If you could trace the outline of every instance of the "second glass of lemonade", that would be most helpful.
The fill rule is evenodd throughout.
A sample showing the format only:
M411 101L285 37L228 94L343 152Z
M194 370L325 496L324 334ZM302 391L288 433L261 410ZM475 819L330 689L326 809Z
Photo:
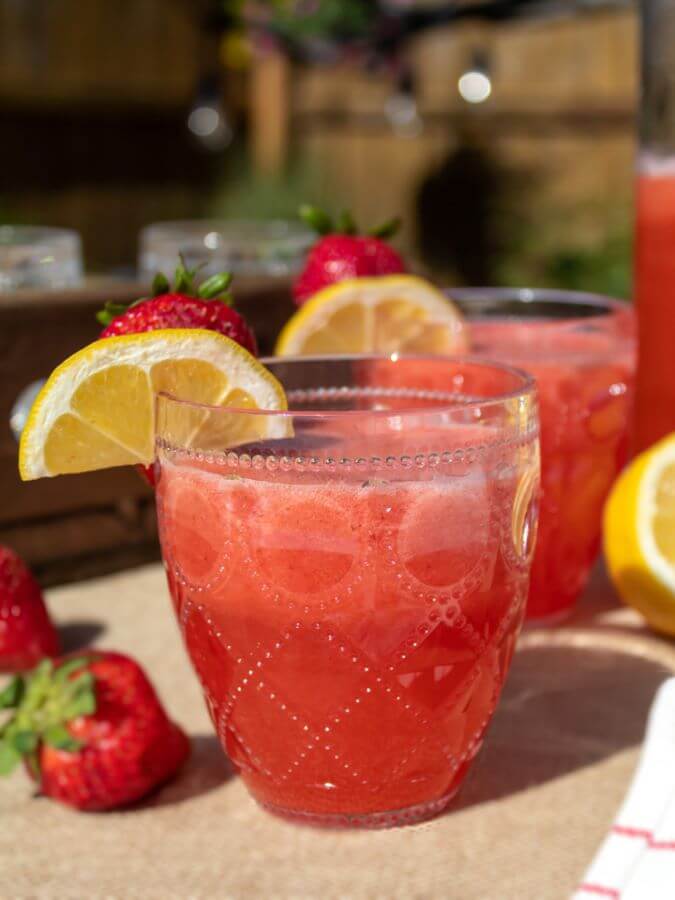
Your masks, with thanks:
M627 457L636 363L635 317L630 305L592 294L526 289L472 289L451 290L450 294L470 321L472 353L521 367L537 378L541 423L542 491L538 541L533 564L527 619L534 623L551 623L568 616L583 589L599 549L603 506L609 491Z
M539 472L537 395L531 378L511 368L466 360L355 357L268 361L268 367L286 389L288 412L209 408L162 396L158 402L158 506L163 553L176 614L220 741L258 803L280 815L324 825L382 827L433 817L449 804L480 747L506 677L525 610L536 525ZM237 445L223 451L223 434L237 435ZM442 391L425 388L426 379L446 385Z

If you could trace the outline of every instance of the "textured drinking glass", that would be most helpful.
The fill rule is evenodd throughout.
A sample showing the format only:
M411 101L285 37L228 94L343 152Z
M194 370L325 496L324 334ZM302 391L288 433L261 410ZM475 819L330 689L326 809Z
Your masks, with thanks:
M314 233L300 223L282 220L272 221L235 220L197 220L159 223L148 226L140 233L139 270L143 280L150 281L159 270L169 274L175 270L177 256L181 253L190 267L201 266L200 275L207 277L221 271L252 276L285 276L293 274L301 268L306 254L315 239Z
M278 814L323 825L394 826L433 816L447 806L480 746L505 680L524 613L538 502L538 426L534 385L529 377L510 368L467 361L344 357L267 362L288 393L289 411L269 413L244 409L209 409L162 396L158 399L157 500L163 554L178 622L221 743L258 803ZM445 391L426 390L425 378L445 381ZM224 449L224 435L238 434L239 446Z
M0 292L26 288L43 289L57 289L77 286L82 280L82 259L80 238L76 232L65 229L32 226L0 225Z
M473 353L522 367L537 378L541 423L542 495L537 546L532 571L527 620L552 623L570 612L584 587L599 549L602 509L609 490L626 458L635 369L635 323L632 308L621 302L587 294L547 291L496 289L450 290L470 321Z

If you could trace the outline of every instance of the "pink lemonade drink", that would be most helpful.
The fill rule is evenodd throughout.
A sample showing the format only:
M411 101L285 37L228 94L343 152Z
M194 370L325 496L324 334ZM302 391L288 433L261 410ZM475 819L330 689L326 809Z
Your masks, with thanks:
M639 354L636 389L634 450L639 453L675 430L675 356L672 337L675 305L675 4L666 0L642 0L637 6L640 14L641 76L638 128L639 145L635 199L635 235L634 278L635 298L638 316Z
M602 510L611 485L626 460L635 370L635 325L632 309L619 302L589 295L544 291L470 289L451 292L470 319L472 352L485 358L503 361L521 367L537 378L541 425L542 491L537 544L532 570L527 619L533 622L552 622L570 612L583 589L599 550Z
M639 452L675 430L675 353L673 349L673 319L675 310L675 158L660 160L650 158L643 160L638 177L636 195L637 206L635 272L635 287L639 326L640 358L637 379L635 449Z
M414 369L406 360L346 359L271 362L270 367L288 391L289 414L209 411L166 398L159 398L158 503L162 545L175 612L222 745L257 801L276 813L320 824L375 827L402 824L435 815L450 802L480 746L506 677L524 612L537 511L538 457L536 405L532 383L516 370L465 362L426 359L424 366L449 375L456 392L435 392L417 388ZM252 440L227 451L218 451L218 427L239 417ZM409 375L407 388L393 387L387 372L395 366L399 385ZM193 437L197 421L210 446Z

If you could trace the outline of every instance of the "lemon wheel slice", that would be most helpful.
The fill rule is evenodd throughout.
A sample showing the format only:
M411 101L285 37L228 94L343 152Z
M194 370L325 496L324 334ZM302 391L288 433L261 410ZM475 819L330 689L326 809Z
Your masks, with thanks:
M281 356L347 353L421 353L444 354L464 351L468 347L467 327L459 310L446 296L424 279L414 276L400 275L346 280L319 291L292 316L282 331L276 346L276 353Z
M231 339L212 331L197 329L167 329L98 340L69 357L54 371L36 399L23 432L19 452L19 471L23 480L139 463L148 464L154 459L155 415L155 395L164 391L184 400L210 405L273 410L286 410L286 397L280 384L255 358ZM246 438L241 426L243 416L218 413L212 419L218 418L218 446L231 446ZM204 426L209 414L198 412L186 417L191 435ZM285 430L284 422L274 417L256 416L258 428Z
M675 636L675 435L664 439L636 458L615 483L605 508L604 521L604 545L608 568L615 585L624 602L640 611L655 629Z

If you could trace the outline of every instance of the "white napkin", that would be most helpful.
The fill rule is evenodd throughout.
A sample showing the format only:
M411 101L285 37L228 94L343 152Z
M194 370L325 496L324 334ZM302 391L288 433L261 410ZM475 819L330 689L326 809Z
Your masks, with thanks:
M614 823L571 900L589 900L603 897L624 900L675 900L675 678L669 678L658 690L650 711L643 750L631 785Z

